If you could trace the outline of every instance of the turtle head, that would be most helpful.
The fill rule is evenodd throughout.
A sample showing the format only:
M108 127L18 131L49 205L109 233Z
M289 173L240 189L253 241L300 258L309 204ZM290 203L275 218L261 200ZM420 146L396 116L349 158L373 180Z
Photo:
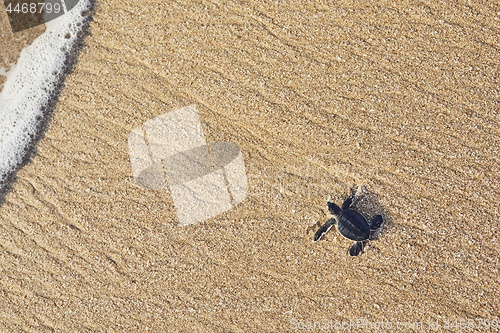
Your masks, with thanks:
M339 206L332 202L327 202L328 209L331 214L335 216L339 214L340 213L342 209Z

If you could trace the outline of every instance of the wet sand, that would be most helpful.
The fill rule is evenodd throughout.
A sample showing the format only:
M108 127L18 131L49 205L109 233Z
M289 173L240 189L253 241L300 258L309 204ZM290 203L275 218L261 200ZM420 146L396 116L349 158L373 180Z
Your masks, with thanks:
M499 270L500 164L500 7L489 2L420 4L387 2L380 6L350 2L309 2L300 6L286 1L238 3L142 1L138 3L109 0L98 2L90 33L72 74L68 76L47 132L37 147L37 156L17 174L18 180L0 208L0 329L12 332L124 331L129 332L289 332L316 322L334 331L334 322L351 322L351 328L367 329L353 324L365 317L365 323L387 322L409 326L404 331L427 331L429 321L440 324L440 331L458 331L445 325L456 319L495 319L500 307ZM237 207L198 225L179 227L169 190L146 190L134 184L126 140L131 130L157 115L191 104L197 107L207 140L235 142L243 153L249 185L249 196ZM366 185L366 196L357 206L368 216L381 212L386 220L385 228L360 257L352 258L346 254L351 243L332 230L323 241L313 243L314 223L327 221L326 199L341 203L356 185Z

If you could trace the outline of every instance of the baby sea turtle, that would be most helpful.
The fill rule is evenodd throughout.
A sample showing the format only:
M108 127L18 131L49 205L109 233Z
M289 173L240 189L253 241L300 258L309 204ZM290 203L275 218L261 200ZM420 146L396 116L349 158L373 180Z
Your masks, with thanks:
M319 229L314 236L314 242L319 241L335 224L340 234L348 239L355 241L348 251L350 256L357 256L363 251L364 245L370 238L373 233L380 228L383 222L383 219L381 215L377 215L367 221L364 216L352 208L355 195L353 194L344 201L341 208L332 202L327 202L329 212L335 217L330 219L322 226Z

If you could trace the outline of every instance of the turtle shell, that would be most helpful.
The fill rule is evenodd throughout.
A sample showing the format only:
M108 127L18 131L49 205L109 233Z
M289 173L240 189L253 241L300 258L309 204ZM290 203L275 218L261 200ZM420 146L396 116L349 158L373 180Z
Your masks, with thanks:
M356 211L349 209L343 210L337 215L337 227L339 232L345 237L352 240L357 241L361 241L368 240L370 235L370 227L366 219L361 214Z

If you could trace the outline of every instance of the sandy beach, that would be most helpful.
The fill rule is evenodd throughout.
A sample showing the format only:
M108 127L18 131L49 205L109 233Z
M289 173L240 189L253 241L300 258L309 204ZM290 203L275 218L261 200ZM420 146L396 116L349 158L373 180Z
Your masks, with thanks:
M311 1L300 4L284 1L219 3L208 1L142 1L100 0L76 66L67 78L45 135L39 142L33 160L17 173L17 180L0 208L0 332L246 332L339 331L336 322L351 331L381 331L374 324L387 322L405 332L434 331L457 332L456 323L467 323L466 331L486 331L486 321L500 328L499 247L500 227L500 5L490 1L399 2ZM248 198L229 211L200 223L180 227L169 190L147 190L134 183L127 140L131 131L150 119L186 105L195 105L208 142L233 142L242 150L248 181ZM328 220L327 199L340 204L357 185L365 185L365 195L356 206L365 215L383 214L386 224L359 257L348 257L349 242L333 229L320 243L311 241L318 226ZM44 30L9 33L5 17L1 18L0 68L9 65L26 44Z

